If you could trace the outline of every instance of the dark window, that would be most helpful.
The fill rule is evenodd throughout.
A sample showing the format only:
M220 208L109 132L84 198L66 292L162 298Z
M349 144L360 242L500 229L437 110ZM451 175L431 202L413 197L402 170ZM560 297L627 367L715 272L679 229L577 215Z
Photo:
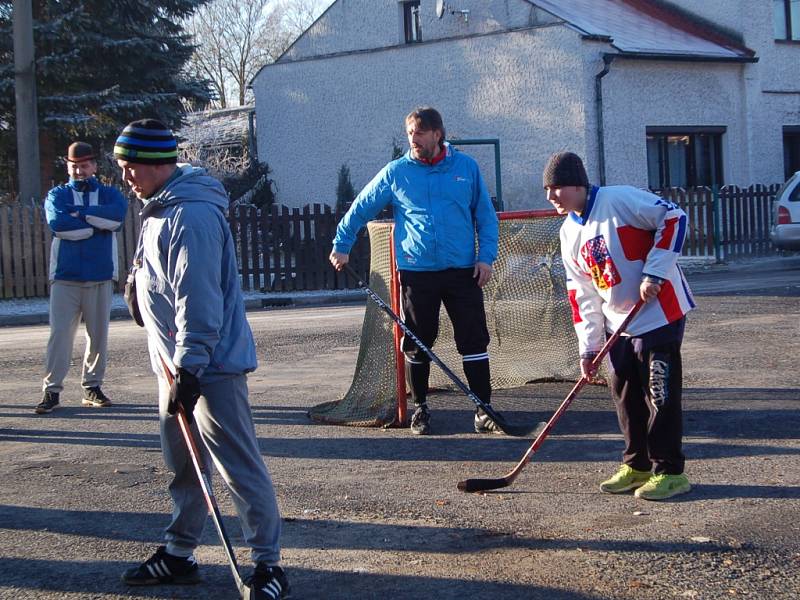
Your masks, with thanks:
M784 179L788 180L795 172L800 171L800 126L784 126L783 131L784 167Z
M725 127L701 128L695 127L670 130L665 128L647 127L647 139L648 184L652 191L670 187L691 187L719 185L723 184L722 169L721 140Z
M405 41L407 43L413 43L422 41L420 19L419 11L420 9L420 4L419 0L408 1L403 3L403 10Z
M789 40L800 41L800 0L773 0L773 19L775 35L775 39L780 40Z

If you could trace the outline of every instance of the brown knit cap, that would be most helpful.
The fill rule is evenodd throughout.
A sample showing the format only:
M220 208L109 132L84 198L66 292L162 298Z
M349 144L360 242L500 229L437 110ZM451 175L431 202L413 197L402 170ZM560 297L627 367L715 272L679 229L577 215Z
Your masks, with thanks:
M92 146L85 142L78 141L73 143L69 146L66 160L70 162L79 162L87 160L95 160L95 154Z
M543 188L553 187L576 186L589 187L588 178L581 158L576 154L569 152L560 152L552 155L549 160L543 172Z

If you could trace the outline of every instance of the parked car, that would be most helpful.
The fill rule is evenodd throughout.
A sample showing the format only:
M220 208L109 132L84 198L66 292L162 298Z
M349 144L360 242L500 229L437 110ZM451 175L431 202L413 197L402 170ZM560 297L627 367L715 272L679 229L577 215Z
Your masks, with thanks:
M798 171L783 184L776 194L776 199L773 207L772 224L770 232L770 237L774 245L781 249L788 250L800 250L800 171Z

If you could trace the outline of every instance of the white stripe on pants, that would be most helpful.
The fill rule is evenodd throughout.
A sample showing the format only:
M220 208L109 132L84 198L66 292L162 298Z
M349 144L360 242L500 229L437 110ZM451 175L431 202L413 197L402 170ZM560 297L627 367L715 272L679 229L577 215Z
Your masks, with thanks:
M50 331L46 359L46 374L43 381L43 390L59 394L63 389L63 382L69 370L77 328L82 316L85 323L85 339L86 343L81 372L81 385L85 388L101 386L105 375L109 323L112 298L112 281L92 282L77 282L57 280L51 282L49 319Z

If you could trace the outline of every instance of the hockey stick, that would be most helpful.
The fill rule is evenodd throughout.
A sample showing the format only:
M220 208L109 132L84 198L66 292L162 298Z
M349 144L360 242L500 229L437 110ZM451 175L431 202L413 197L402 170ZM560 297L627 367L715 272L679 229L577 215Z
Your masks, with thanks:
M459 482L457 486L460 491L470 493L497 489L510 486L541 445L555 424L561 417L588 380L582 376L572 389L535 439L522 458L512 470L503 477L494 479L469 479ZM595 371L600 365L605 356L645 303L640 299L633 307L617 330L605 343L598 354L591 363L591 372Z
M391 318L402 330L453 382L473 403L484 411L504 433L513 436L528 436L544 424L538 423L531 426L510 424L488 404L475 395L438 357L434 352L421 342L417 336L412 332L401 318L372 290L368 286L352 268L346 262L343 267L347 274L354 278L376 304L388 314Z
M226 533L220 512L207 474L200 461L200 454L191 431L183 406L179 402L176 417L199 482L206 501L207 506L226 554L237 588L243 600L247 600L250 596L250 589L242 579L232 545ZM163 358L160 357L165 377L171 387L174 377Z

